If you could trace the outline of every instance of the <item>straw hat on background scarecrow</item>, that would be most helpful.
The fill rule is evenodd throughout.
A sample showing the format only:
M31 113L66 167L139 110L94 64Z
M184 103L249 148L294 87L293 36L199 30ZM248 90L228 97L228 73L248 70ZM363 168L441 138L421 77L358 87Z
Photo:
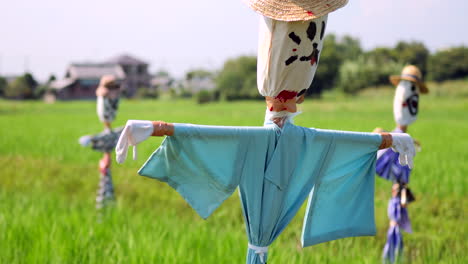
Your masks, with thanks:
M261 14L257 70L257 83L260 94L265 97L267 106L264 127L210 126L140 120L128 120L116 147L116 159L120 164L126 160L128 147L137 145L151 136L168 136L137 173L167 183L176 190L201 217L207 218L238 188L245 220L248 239L247 264L267 263L268 248L295 216L304 201L309 197L301 240L303 247L346 237L375 234L374 213L374 181L376 153L378 149L391 146L402 152L402 164L412 164L413 153L411 136L404 134L388 134L362 133L316 129L295 126L292 120L297 111L296 105L304 100L305 91L309 88L317 68L322 47L328 13L344 5L348 1L274 1L245 1L253 9Z
M408 65L403 68L401 75L393 75L389 77L390 81L393 85L397 86L401 80L406 80L415 83L419 90L421 94L427 94L429 91L426 85L423 81L422 73L421 72L417 66L412 65Z

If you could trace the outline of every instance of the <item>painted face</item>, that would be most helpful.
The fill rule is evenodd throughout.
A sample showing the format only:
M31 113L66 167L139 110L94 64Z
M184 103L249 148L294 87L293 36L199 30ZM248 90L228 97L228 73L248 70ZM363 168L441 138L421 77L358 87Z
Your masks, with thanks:
M401 80L397 86L395 95L394 100L394 117L397 124L402 125L408 125L414 122L417 118L418 111L419 97L418 90L416 86L413 82L405 80Z
M266 97L270 97L279 99L283 101L291 100L300 101L300 98L310 86L317 68L320 54L322 49L324 33L326 28L327 16L325 16L314 20L308 21L287 22L274 20L263 16L260 23L260 32L257 67L257 83L260 94Z

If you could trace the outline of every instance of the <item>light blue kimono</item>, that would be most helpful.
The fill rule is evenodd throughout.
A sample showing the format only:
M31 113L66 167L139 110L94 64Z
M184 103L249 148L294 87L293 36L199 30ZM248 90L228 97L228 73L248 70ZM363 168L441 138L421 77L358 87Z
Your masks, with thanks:
M162 144L152 155L140 170L139 174L166 182L178 192L202 218L206 218L239 187L241 200L249 242L247 263L265 263L267 256L256 249L269 246L290 222L308 195L309 200L303 226L302 239L303 246L308 246L345 237L375 235L374 210L374 180L376 153L381 142L380 134L349 132L304 128L287 122L282 129L273 123L267 124L263 127L235 127L176 124L174 135L166 138Z

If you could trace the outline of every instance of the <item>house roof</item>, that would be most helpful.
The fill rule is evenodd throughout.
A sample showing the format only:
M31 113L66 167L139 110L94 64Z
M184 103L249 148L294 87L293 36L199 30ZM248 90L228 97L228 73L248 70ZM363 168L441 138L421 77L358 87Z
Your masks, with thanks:
M128 54L123 54L118 56L117 56L110 59L105 62L108 63L124 65L148 65L148 63L135 57Z
M125 79L125 74L121 66L116 64L104 63L97 64L95 63L84 63L80 64L76 63L69 66L67 70L65 78L77 80L75 79L100 79L104 75L108 75L110 74L116 76L117 79Z

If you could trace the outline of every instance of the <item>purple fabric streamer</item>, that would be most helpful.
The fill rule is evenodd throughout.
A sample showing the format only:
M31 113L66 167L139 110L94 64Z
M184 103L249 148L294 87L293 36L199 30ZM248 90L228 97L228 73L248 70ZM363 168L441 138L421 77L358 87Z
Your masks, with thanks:
M385 179L399 184L399 189L396 196L389 200L387 212L389 220L396 222L396 225L391 223L387 233L387 240L383 250L383 263L394 263L397 261L403 250L403 236L401 230L412 233L411 223L409 217L407 208L402 206L401 201L401 194L402 188L405 188L408 196L406 203L410 202L415 199L411 192L406 186L409 182L409 178L411 171L410 167L400 165L398 158L400 154L395 152L390 148L382 150L381 149L376 162L376 173L381 177ZM397 128L392 132L399 133L404 133Z
M384 247L383 254L383 263L394 263L395 261L401 254L403 250L403 237L401 231L401 229L409 233L412 233L411 223L409 219L407 208L401 206L401 202L400 197L394 197L389 200L388 207L388 217L391 221L395 221L396 225L391 224L387 233L387 241Z
M385 151L379 158L376 163L376 171L379 176L385 179L396 182L405 183L409 183L409 177L411 170L407 165L403 166L398 162L399 153L394 152L391 148L389 148L381 151Z
M398 157L399 159L399 153L394 152L391 148L387 148L379 151L378 158L376 164L376 171L379 176L390 181L408 184L409 182L409 178L411 170L408 166L402 166L399 162ZM401 129L396 128L392 133L404 133Z
M410 222L407 208L401 206L401 201L399 197L394 197L389 200L388 207L388 215L389 219L394 221L397 222L398 226L402 229L408 233L412 233L411 222Z
M403 238L400 230L398 226L399 225L395 225L390 227L387 233L387 241L384 248L383 255L383 263L393 263L399 258L402 253L403 249Z

